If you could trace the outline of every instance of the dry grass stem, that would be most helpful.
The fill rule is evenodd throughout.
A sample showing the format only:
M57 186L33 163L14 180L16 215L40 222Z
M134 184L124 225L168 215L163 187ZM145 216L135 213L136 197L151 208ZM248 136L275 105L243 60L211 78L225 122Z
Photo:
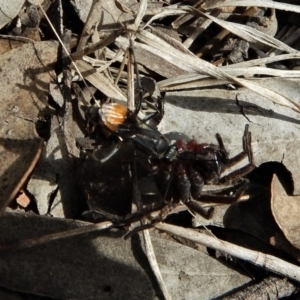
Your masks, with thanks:
M254 6L272 8L280 10L296 12L296 13L300 13L300 7L297 5L291 5L293 4L275 2L270 0L249 0L251 1L245 0L220 0L218 1L210 0L205 2L205 3L202 7L205 9L210 9L222 7L232 6L245 7Z
M182 228L177 226L164 223L158 223L160 224L155 224L155 228L169 233L192 241L230 255L248 262L285 277L289 278L298 282L300 282L300 267L273 256L259 252L247 249L225 241L203 234L199 233L194 230Z

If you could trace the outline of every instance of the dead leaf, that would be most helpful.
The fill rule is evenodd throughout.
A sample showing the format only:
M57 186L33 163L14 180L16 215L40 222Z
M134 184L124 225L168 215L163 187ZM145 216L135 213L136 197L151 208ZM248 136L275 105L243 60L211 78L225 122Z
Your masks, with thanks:
M133 15L131 14L124 14L116 5L114 1L102 1L103 3L103 8L100 12L102 16L102 20L101 21L103 26L109 26L107 27L114 25L114 27L117 19L121 22L130 21L128 20L133 20ZM93 1L87 0L82 1L76 0L75 0L73 4L76 8L82 21L84 22L86 21L90 11L90 9L92 6ZM124 3L127 7L130 6L135 12L138 8L138 2L135 0L131 0L127 1L124 1Z
M294 247L300 249L300 239L299 235L300 229L300 222L299 218L300 210L300 196L288 196L284 188L276 175L274 175L273 178L271 190L272 195L271 200L271 206L273 215L275 220L285 236Z
M115 28L116 23L124 24L134 20L134 15L138 15L137 14L140 7L140 1L134 0L122 0L122 5L119 0L117 1L103 1L103 9L99 10L98 15L102 15L101 24L106 28ZM76 0L72 2L78 13L81 20L85 23L90 13L90 9L92 8L93 0ZM147 1L147 14L153 14L152 10L155 11L160 11L162 7L163 3L156 1Z
M132 14L133 12L126 6L122 4L119 0L115 0L115 4L117 8L121 11L125 13L129 13Z
M43 0L29 0L28 2L34 5L40 5L44 2L46 1Z
M130 240L121 239L124 231L119 232L113 231L95 232L54 241L46 244L23 250L1 253L0 260L0 285L8 288L61 299L83 299L87 300L102 299L131 299L135 298L151 300L155 298L155 291L149 275L151 271L142 248L142 242L137 234ZM173 299L200 299L209 299L213 298L250 281L248 277L227 267L208 255L177 243L153 237L152 241L162 275ZM46 234L56 233L70 229L80 228L89 224L78 221L36 216L29 214L7 212L0 225L0 240L2 245L23 239L36 239ZM22 272L20 272L20 264L22 264Z
M56 61L57 51L57 44L54 42L39 42L26 44L19 48L10 51L0 56L0 67L2 71L0 75L0 87L1 91L0 102L0 188L0 215L4 211L9 202L13 199L24 183L26 179L31 172L38 159L42 149L43 141L37 134L35 130L35 124L38 114L47 103L48 93L48 86L51 79L52 64Z
M24 44L24 42L18 40L14 40L6 38L1 38L0 41L0 55L1 55L11 50L12 49L17 48Z
M2 28L16 17L19 12L25 1L25 0L8 1L4 0L0 0L0 28Z

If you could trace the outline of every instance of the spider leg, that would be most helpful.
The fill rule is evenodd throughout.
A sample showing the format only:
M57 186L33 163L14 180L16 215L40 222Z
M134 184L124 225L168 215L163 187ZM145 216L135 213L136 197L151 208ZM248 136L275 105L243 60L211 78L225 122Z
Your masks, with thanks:
M203 179L199 173L197 172L190 166L190 176L188 176L185 164L180 162L175 168L176 169L177 185L178 192L181 200L186 205L188 209L197 213L204 217L204 218L209 219L212 217L213 211L214 209L211 207L207 209L203 208L200 204L195 201L191 199L191 190L196 191L197 196L200 196L204 183Z
M247 157L247 154L243 151L241 152L235 156L227 160L225 165L225 169L226 169L230 168L238 163Z
M249 132L249 126L250 125L246 124L243 137L243 151L234 157L230 159L226 162L225 169L227 169L232 166L239 162L246 157L248 157L249 163L245 166L239 169L234 171L227 175L221 178L220 177L219 183L224 184L235 180L246 175L252 171L255 167L253 160L253 156L251 144L251 132Z
M251 144L251 132L249 132L249 125L247 124L246 123L243 138L243 151L247 154L249 161L250 164L253 164L253 156Z
M189 198L190 199L188 199L182 202L187 206L187 208L190 210L197 213L206 219L210 219L212 217L214 209L213 207L206 208L202 207L199 203Z
M236 170L221 178L220 179L218 182L220 184L225 184L236 180L247 175L248 174L253 170L255 169L255 167L254 165L249 163L245 166L237 170Z
M190 166L189 171L189 177L191 184L191 193L195 199L196 199L200 198L204 184L204 182L203 178L200 173L195 170L192 166Z
M249 126L250 125L246 124L242 140L243 146L243 151L238 154L232 158L228 158L228 156L226 157L227 159L225 167L227 169L233 166L244 159L244 158L248 156L249 162L251 164L253 164L253 157L251 145L251 132L249 132ZM224 146L221 136L217 133L217 139L221 150L223 150L227 155L227 152Z
M187 173L187 167L184 163L176 161L170 168L170 165L161 165L160 171L164 171L165 183L164 198L166 200L169 189L175 176L177 190L179 197L188 209L199 214L207 219L211 218L213 213L214 207L204 208L197 202L191 199L191 188L197 196L200 196L204 182L200 174L190 166L188 174ZM178 204L172 200L171 201L162 203L158 207L156 204L155 209L148 208L143 210L143 213L140 209L139 213L132 214L124 219L118 221L130 223L139 216L140 217L145 217L149 218L156 211L160 211L155 217L151 219L150 223L138 226L128 233L123 238L127 239L137 232L147 229L152 228L155 223L163 221Z
M247 185L248 185L248 182L245 180L241 185L233 196L229 196L215 195L202 194L200 199L202 202L209 203L229 204L230 204L239 200L243 194Z
M228 156L228 152L227 152L223 142L222 136L221 138L220 134L217 133L216 136L217 142L218 140L219 147L222 152L227 160L228 158L229 160Z

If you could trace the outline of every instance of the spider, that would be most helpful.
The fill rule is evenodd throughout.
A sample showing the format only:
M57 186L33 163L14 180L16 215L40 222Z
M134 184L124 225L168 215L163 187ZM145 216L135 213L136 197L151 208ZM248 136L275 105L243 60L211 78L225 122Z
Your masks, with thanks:
M187 142L181 140L177 140L174 145L176 149L176 155L174 155L172 160L164 160L153 158L151 163L155 166L158 179L163 190L166 190L169 182L173 181L172 195L173 199L181 200L190 210L195 211L206 218L210 218L213 212L212 208L206 210L195 201L193 199L209 202L230 202L238 199L240 192L232 197L208 195L202 195L202 190L204 185L215 184L213 185L224 184L228 184L237 181L252 171L255 167L252 154L251 145L251 134L249 131L249 125L246 124L243 137L243 150L233 158L229 158L222 139L220 135L216 134L218 145L205 143L199 144L194 140ZM225 171L241 161L248 156L249 163L245 166L232 172L225 176L222 176Z

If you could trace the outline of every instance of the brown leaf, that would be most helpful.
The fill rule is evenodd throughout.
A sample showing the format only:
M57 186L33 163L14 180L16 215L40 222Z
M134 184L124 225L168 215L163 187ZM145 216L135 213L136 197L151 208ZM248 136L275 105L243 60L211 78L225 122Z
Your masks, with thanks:
M300 211L300 196L289 196L286 192L276 175L274 174L271 189L271 193L272 195L271 200L271 204L272 212L276 222L283 232L285 236L294 247L300 249L300 240L299 236L300 226L300 221L299 217Z
M32 171L38 159L42 149L43 141L37 134L35 130L35 124L38 114L47 102L48 92L48 86L51 79L52 64L56 61L57 51L57 44L53 42L40 42L36 43L28 43L19 48L10 51L0 56L0 87L1 91L0 100L0 215L3 213L7 205L20 189L28 176Z

